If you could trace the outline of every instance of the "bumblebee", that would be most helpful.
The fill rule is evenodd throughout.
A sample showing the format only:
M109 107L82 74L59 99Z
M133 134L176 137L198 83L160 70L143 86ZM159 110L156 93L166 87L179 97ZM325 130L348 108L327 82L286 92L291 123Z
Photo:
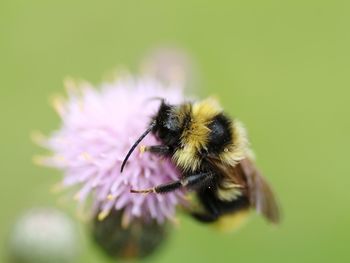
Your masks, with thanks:
M216 100L210 98L205 100L191 103L187 102L177 105L170 105L163 98L158 111L152 119L148 128L134 144L126 155L121 167L122 172L130 155L146 135L152 132L159 140L161 145L145 146L141 147L142 150L170 158L183 174L179 180L156 186L149 189L131 190L132 193L148 193L165 194L183 188L193 190L201 207L190 211L191 215L200 222L207 223L219 223L226 228L234 227L235 221L252 208L265 217L269 222L278 223L280 219L279 209L273 193L269 185L256 167L245 129L239 120L228 117Z

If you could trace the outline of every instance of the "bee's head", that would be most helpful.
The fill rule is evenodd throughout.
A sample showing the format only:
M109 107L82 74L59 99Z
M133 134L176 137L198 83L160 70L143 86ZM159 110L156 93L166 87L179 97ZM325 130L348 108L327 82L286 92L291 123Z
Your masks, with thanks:
M153 123L155 123L154 127L152 131L164 144L169 146L173 146L178 143L181 135L182 127L181 121L179 116L178 111L179 106L170 105L163 101L162 102L157 113L153 119Z
M161 104L157 113L152 119L152 121L147 129L136 141L130 149L125 158L121 166L121 173L128 159L137 146L143 139L145 137L151 132L159 138L162 143L170 147L176 147L180 140L182 130L182 126L180 123L180 118L178 112L179 106L175 106L168 104L161 98Z

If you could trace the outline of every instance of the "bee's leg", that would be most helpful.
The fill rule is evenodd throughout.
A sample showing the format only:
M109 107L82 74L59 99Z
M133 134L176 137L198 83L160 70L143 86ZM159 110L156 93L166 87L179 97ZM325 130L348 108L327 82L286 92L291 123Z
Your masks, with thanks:
M140 147L140 151L141 153L148 152L154 153L160 155L168 155L170 152L170 147L166 145L161 145L147 146L143 145Z
M213 199L211 194L207 192L202 192L204 193L198 194L200 195L199 197L201 202L205 209L205 211L203 212L191 212L191 216L197 220L204 223L209 223L214 222L218 219L221 214L218 205L214 199Z
M132 193L166 193L171 192L184 187L191 189L194 189L206 184L208 184L209 181L213 179L214 175L212 172L205 172L201 173L188 176L180 180L175 181L160 185L154 187L149 189L141 190L131 190Z

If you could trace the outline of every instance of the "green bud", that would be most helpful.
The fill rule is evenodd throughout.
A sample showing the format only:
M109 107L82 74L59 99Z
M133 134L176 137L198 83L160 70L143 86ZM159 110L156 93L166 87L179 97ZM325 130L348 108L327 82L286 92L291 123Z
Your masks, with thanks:
M9 262L14 263L65 263L74 262L78 253L77 230L72 220L63 213L55 209L49 208L36 208L28 211L16 221L10 234L8 244Z
M126 227L122 227L122 219L123 211L113 210L106 218L101 221L96 215L92 227L92 234L95 241L104 252L111 257L123 259L134 259L147 257L158 251L161 246L168 237L167 225L158 224L156 221L144 222L140 219L135 219Z

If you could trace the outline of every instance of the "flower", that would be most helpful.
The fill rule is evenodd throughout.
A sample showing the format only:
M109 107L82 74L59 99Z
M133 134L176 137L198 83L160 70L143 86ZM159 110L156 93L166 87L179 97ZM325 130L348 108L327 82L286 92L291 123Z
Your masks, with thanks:
M131 188L144 189L179 178L179 172L170 160L160 158L149 153L142 154L135 151L130 158L122 174L120 172L121 163L131 146L149 125L152 115L156 113L160 102L151 98L161 97L172 103L178 103L183 100L182 87L175 83L164 84L149 76L134 77L124 74L110 83L104 83L96 90L91 84L84 82L77 83L72 80L66 80L68 98L65 100L57 96L52 102L62 121L61 128L53 133L51 137L45 139L40 136L35 136L35 140L53 153L52 156L35 159L41 164L61 170L64 174L62 184L64 188L81 184L81 188L76 194L74 198L83 204L91 193L94 202L93 211L99 211L98 219L103 221L113 209L123 211L121 223L124 227L128 226L132 220L142 218L145 222L155 220L159 223L174 219L176 206L184 199L181 191L164 195L151 194L147 195L130 193ZM155 137L150 134L143 141L143 145L155 145L159 143Z
M179 49L166 47L162 47L151 51L142 61L141 66L141 70L147 74L150 74L157 77L157 79L161 80L166 83L170 82L174 83L178 83L179 85L186 86L194 81L196 70L194 63L190 58L184 51ZM190 86L193 88L194 84Z
M123 211L112 210L110 214L102 221L95 218L91 226L91 231L90 231L92 238L99 248L106 253L109 257L128 260L135 259L143 259L151 256L156 252L160 250L166 242L170 233L166 224L159 225L154 219L146 224L140 219L135 219L127 228L123 228L121 223Z

